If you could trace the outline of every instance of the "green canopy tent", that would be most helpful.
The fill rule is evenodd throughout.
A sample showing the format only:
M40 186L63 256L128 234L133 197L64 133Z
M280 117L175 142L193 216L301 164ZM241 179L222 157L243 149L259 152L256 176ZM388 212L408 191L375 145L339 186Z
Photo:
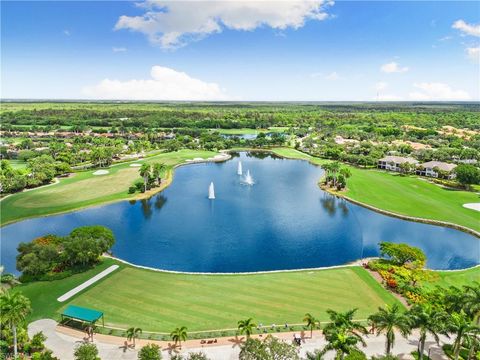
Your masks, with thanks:
M102 326L104 326L104 317L103 312L91 309L81 307L73 305L69 305L63 312L61 315L62 321L67 318L80 321L89 323L93 325L101 318L102 320Z

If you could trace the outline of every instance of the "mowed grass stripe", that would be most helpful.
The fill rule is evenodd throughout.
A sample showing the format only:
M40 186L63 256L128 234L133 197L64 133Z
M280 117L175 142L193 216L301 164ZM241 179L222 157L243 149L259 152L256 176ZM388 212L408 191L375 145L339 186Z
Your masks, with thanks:
M389 294L380 297L379 292L357 275L357 271L366 272L360 268L354 270L350 268L303 272L294 272L253 275L214 276L159 273L125 266L125 268L85 293L73 299L71 303L88 307L94 307L105 312L106 321L109 325L123 327L136 325L150 331L169 332L173 327L184 325L191 331L219 329L235 327L238 320L247 317L253 317L255 321L270 324L296 323L301 322L304 312L311 312L324 321L328 319L325 310L329 309L344 310L359 307L358 317L362 318L373 311L379 306L397 301Z

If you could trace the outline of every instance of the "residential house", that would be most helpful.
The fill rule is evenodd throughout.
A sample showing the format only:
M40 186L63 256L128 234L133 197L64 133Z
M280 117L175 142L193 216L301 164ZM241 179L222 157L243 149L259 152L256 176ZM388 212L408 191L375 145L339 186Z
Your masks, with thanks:
M420 165L417 169L417 174L419 175L433 177L437 178L440 177L451 179L455 178L455 174L453 170L455 169L457 165L438 161L430 161Z
M411 168L415 168L418 163L418 161L410 157L392 156L387 156L383 158L378 160L377 166L378 168L387 170L391 171L395 171L399 172L403 171L402 166L402 164L407 163L408 163L413 167Z

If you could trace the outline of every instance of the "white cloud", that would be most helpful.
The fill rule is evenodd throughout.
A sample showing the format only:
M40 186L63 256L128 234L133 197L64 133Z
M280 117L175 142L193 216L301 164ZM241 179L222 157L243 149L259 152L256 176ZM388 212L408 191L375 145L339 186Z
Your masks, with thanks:
M467 23L463 20L458 20L453 23L452 28L459 30L465 35L469 35L473 36L480 37L480 24L471 24Z
M388 86L389 85L385 82L381 81L375 84L375 89L376 91L380 91L385 90Z
M465 49L468 57L469 58L473 61L478 63L479 61L480 63L480 47L470 47Z
M157 44L164 48L175 48L184 45L190 41L200 39L211 34L221 32L223 28L235 30L251 31L259 27L266 26L278 30L283 30L289 28L297 29L301 27L309 20L325 20L329 15L324 11L325 7L333 5L333 1L317 0L301 0L287 1L269 0L259 1L251 0L241 1L235 0L213 1L184 1L148 0L138 6L145 8L145 14L138 16L121 15L115 26L115 30L127 29L145 34L153 44Z
M387 63L381 66L380 70L385 73L403 73L408 71L410 69L407 67L402 67L396 62L389 62L391 63Z
M69 30L65 29L66 30L63 30L64 35L69 36L71 35L71 32Z
M115 52L126 52L127 50L127 48L123 47L112 47L112 51Z
M159 66L153 66L151 70L151 79L134 79L125 81L105 79L101 81L96 85L87 87L83 89L83 94L90 98L99 99L126 100L228 100L229 98L221 88L215 83L210 83L197 79L191 77L187 74L170 68Z
M341 78L338 73L334 71L334 72L331 73L326 76L325 79L333 81L338 80Z
M413 86L421 91L414 91L409 94L410 99L415 100L423 101L456 100L468 100L472 98L466 91L462 90L456 90L452 89L449 85L442 83L415 83Z

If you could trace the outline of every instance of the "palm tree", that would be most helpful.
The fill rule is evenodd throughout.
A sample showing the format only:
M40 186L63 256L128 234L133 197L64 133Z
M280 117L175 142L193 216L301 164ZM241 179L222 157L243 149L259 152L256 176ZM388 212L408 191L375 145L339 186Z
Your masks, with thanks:
M254 324L252 318L247 318L249 319L238 321L238 329L240 333L241 334L245 333L248 339L253 332L253 331L256 326L255 322Z
M446 314L435 310L429 303L425 305L418 305L413 307L408 314L410 318L412 328L419 329L420 336L419 341L419 347L418 352L419 356L419 360L423 359L426 337L429 332L434 338L437 344L439 344L439 338L438 334L442 332L442 328L446 318Z
M328 308L327 312L329 315L331 322L325 326L324 332L327 333L331 332L338 331L338 329L342 329L348 334L352 335L367 334L368 332L364 326L359 323L354 321L353 318L357 310L356 308L345 312L337 312Z
M140 168L139 172L142 177L144 181L144 188L146 192L147 190L147 186L149 178L151 171L151 165L146 163L144 163Z
M17 327L24 322L27 316L31 311L30 300L24 296L19 292L12 293L11 291L3 291L0 295L0 319L3 324L8 324L12 330L13 334L14 342L14 358L16 359L18 354L17 345Z
M339 174L343 175L346 178L344 179L348 179L352 174L349 168L345 167L341 167L339 170Z
M467 360L475 359L474 358L474 353L476 349L480 349L480 328L476 327L475 329L471 331L466 334L465 343L466 343L468 348L469 348L469 353L467 357Z
M371 321L376 325L377 329L377 336L384 332L386 333L386 354L390 356L391 349L393 348L395 340L395 330L398 330L405 338L410 332L410 325L408 317L401 311L397 303L392 306L386 306L386 308L379 308L378 312L370 316L369 319Z
M306 326L310 328L311 334L311 338L313 338L313 329L314 329L318 328L320 324L318 320L313 316L309 313L306 313L304 318L303 321L306 322Z
M469 333L476 331L478 327L472 324L470 320L463 310L459 313L454 313L449 316L447 322L446 327L449 332L455 334L455 340L453 346L454 359L458 360L461 348L463 341L468 338Z
M142 332L142 329L140 328L130 327L126 333L128 342L129 341L133 340L133 347L135 347L135 339L139 337L139 336Z
M158 185L160 185L161 181L161 175L162 173L166 168L165 164L161 163L154 163L153 166L152 174L156 179Z
M469 285L465 286L466 292L463 299L463 304L466 312L476 318L477 325L480 325L480 282L474 282L474 285Z
M360 342L363 346L367 346L365 342L360 335L354 334L348 334L344 329L340 329L340 331L332 331L326 334L325 337L328 343L323 349L320 353L320 355L323 355L329 351L334 350L336 353L335 359L343 359L345 355L349 354L353 351L359 351L357 344Z
M187 332L187 328L184 326L180 327L177 327L170 335L175 344L176 347L177 343L180 343L180 347L182 341L186 341L187 337L188 337Z

